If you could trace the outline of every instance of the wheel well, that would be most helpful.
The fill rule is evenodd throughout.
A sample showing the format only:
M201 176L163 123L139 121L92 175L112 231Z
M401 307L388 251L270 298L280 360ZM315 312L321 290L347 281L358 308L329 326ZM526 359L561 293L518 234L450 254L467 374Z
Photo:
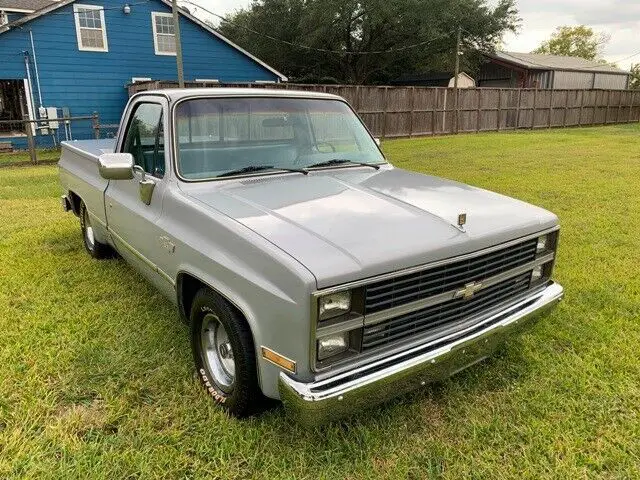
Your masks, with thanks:
M78 216L80 215L80 207L82 200L79 195L71 191L69 193L69 198L71 202L72 210L75 215Z
M176 286L177 291L179 312L182 320L184 322L188 325L190 320L191 305L196 294L203 287L208 288L225 300L232 309L242 318L246 321L246 318L242 311L238 308L223 295L218 292L214 289L197 278L185 273L179 273Z

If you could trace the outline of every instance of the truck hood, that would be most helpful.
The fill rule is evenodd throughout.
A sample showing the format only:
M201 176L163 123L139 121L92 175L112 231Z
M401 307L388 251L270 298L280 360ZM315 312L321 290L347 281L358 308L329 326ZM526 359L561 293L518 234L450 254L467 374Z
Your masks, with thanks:
M548 211L505 196L444 179L410 172L390 167L384 167L377 171L367 168L348 168L319 171L305 176L297 174L269 176L211 183L186 184L182 186L187 195L232 218L268 240L301 263L316 277L318 288L332 286L472 252L557 226L557 217ZM458 228L458 215L465 212L468 220L463 229Z

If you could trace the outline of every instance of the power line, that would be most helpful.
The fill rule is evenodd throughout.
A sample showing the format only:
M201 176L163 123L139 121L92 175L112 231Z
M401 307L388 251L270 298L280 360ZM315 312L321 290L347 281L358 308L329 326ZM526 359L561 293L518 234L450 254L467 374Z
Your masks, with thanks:
M270 40L305 50L326 53L344 55L376 55L401 52L427 45L441 39L451 36L456 30L451 31L430 39L410 45L386 50L372 51L362 51L334 50L321 48L292 42L263 33L242 25L239 25L229 20L224 17L209 10L204 7L189 0L181 0L181 2L189 4L202 10L228 24L245 30L256 35L266 38Z

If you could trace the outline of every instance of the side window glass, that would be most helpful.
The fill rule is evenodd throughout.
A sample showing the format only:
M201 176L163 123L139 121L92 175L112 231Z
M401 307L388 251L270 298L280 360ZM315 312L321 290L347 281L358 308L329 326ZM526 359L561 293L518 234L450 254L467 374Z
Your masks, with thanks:
M146 103L142 103L136 107L131 118L125 138L122 151L125 153L129 153L133 156L135 164L141 166L148 174L159 177L163 176L165 171L164 158L164 142L163 131L162 106L158 104Z

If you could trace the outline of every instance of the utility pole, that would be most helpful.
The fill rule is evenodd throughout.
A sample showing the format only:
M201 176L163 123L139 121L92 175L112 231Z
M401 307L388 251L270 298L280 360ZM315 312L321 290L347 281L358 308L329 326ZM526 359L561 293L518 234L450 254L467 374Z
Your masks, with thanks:
M455 66L454 89L454 133L457 134L459 130L459 85L458 85L460 70L460 59L461 51L462 31L462 27L459 25L457 35L456 51Z
M179 87L184 89L184 78L183 59L182 50L180 29L179 22L179 14L178 9L177 0L172 0L172 10L174 29L176 48L176 53L177 71Z

